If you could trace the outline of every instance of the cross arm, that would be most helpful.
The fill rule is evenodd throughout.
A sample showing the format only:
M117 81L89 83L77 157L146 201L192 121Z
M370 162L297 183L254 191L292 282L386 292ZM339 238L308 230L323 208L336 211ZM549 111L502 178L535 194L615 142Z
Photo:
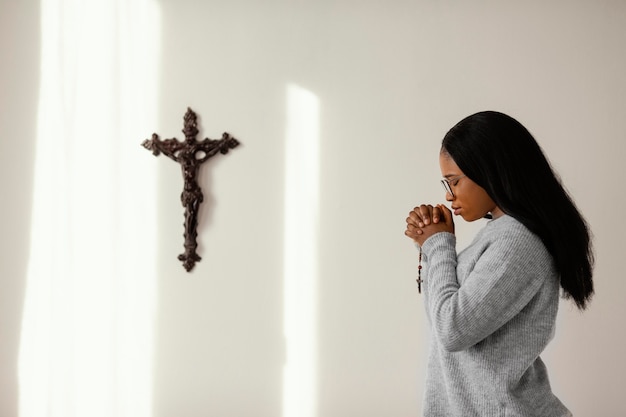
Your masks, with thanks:
M240 144L239 141L228 134L229 133L224 132L221 139L219 140L206 139L198 144L197 150L204 152L204 156L196 158L199 163L203 163L204 162L218 153L227 154L229 150L235 148Z
M180 142L176 139L169 139L161 140L157 134L153 132L151 139L146 139L142 144L143 147L151 151L156 157L162 153L172 159L178 162L178 152L184 147L184 143Z

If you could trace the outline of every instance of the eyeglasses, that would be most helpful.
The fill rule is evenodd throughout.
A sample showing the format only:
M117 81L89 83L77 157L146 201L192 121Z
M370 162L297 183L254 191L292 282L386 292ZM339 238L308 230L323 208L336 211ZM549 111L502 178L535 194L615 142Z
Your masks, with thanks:
M451 195L453 198L454 196L454 192L453 194L452 186L456 186L459 180L467 176L465 175L462 175L458 176L449 178L445 178L441 180L441 183L445 191Z

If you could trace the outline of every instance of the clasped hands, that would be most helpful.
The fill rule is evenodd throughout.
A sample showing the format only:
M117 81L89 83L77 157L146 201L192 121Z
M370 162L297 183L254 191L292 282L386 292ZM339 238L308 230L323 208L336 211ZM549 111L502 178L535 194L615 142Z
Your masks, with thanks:
M441 204L435 206L422 204L416 207L409 213L409 217L406 219L407 227L405 231L405 235L421 246L428 238L437 233L442 232L447 232L454 233L454 223L452 213L448 208Z

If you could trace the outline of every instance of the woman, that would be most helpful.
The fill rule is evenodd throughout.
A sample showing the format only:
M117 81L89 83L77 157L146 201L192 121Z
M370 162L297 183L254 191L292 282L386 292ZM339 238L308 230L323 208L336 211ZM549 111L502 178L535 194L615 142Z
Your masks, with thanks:
M553 171L539 146L530 133L516 120L502 113L488 111L469 116L452 128L443 140L439 158L447 200L451 203L451 210L442 205L421 205L410 212L405 233L420 249L420 282L423 278L426 310L433 334L429 356L424 411L424 417L557 417L572 416L570 412L551 391L546 368L539 355L553 337L560 290L583 311L593 293L592 273L593 259L590 235L587 225ZM490 219L471 244L456 255L453 214L470 222L485 218Z

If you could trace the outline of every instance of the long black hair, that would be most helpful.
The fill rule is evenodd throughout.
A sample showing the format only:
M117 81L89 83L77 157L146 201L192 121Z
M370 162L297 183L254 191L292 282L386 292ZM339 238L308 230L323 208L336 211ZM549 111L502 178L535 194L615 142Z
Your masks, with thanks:
M539 237L553 257L560 276L560 282L565 297L573 300L579 309L584 310L594 291L592 277L594 259L590 232L587 224L550 165L538 143L524 126L512 117L495 111L485 111L468 116L453 127L444 137L441 151L447 153L469 178L484 189L502 211L518 220Z

